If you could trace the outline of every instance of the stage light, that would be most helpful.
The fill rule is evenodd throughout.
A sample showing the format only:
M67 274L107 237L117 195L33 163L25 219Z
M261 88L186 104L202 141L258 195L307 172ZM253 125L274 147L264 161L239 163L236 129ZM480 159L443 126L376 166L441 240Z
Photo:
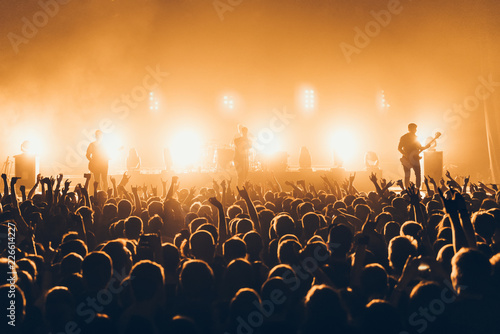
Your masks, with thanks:
M114 133L104 134L102 141L103 146L110 160L116 159L124 148L122 142L121 138L116 134Z
M40 142L38 141L25 140L21 145L21 151L24 153L31 155L39 155L41 151Z
M22 152L27 154L32 155L42 156L44 153L44 148L45 148L43 139L39 136L33 134L28 136L22 143L20 148Z
M341 167L340 165L348 164L353 158L356 154L358 149L357 139L355 135L350 131L346 129L342 129L333 133L330 140L330 144L333 150L334 154L334 162L337 167Z
M386 97L385 92L386 91L382 90L377 94L377 106L380 111L387 111L391 106L387 101Z
M226 95L223 97L223 101L224 107L229 109L232 110L234 109L234 101L233 97Z
M151 91L149 94L149 109L152 111L158 111L159 109L159 99L154 92Z
M183 169L196 167L195 165L201 161L203 142L199 133L193 130L187 129L178 132L171 138L169 147L172 160L173 167Z
M306 110L313 110L315 107L315 91L312 89L306 89L304 92L304 106Z

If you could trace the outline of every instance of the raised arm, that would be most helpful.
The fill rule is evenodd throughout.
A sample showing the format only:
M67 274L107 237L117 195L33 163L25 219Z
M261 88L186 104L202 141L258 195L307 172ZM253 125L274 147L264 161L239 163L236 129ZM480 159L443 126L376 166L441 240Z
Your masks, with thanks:
M474 231L466 206L463 196L457 192L452 192L450 199L445 198L442 191L438 188L441 197L445 207L446 211L450 216L453 240L453 245L456 254L462 247L476 247Z
M142 211L142 206L140 198L138 192L138 187L136 186L131 186L132 194L133 192L135 206L135 210L133 215L137 216L141 216L140 215Z
M113 195L116 199L119 196L117 188L116 180L115 177L111 176L110 177L110 181L112 185L113 189Z
M32 199L39 185L42 178L41 174L38 174L37 177L36 182L32 188L31 189L28 195L28 199Z
M285 184L291 186L297 193L298 197L303 197L303 191L297 186L292 182L290 181L286 181Z
M19 230L21 232L24 234L28 233L30 231L29 227L22 216L20 211L19 208L18 201L15 188L15 185L19 177L12 177L11 180L11 203L13 207L13 209L14 219Z
M3 180L4 186L4 194L3 198L8 198L9 194L9 188L7 178L7 176L4 172L1 176Z
M274 173L272 174L274 182L277 184L278 190L280 192L282 192L282 187L281 185L274 174Z
M218 235L219 239L217 242L219 247L220 246L227 240L227 229L224 208L223 204L216 198L215 197L211 197L210 199L209 197L209 202L217 208L218 212Z
M423 230L421 236L422 245L425 250L426 254L427 255L435 257L434 250L430 241L429 237L429 233L427 224L427 220L425 219L424 214L421 207L420 200L421 202L420 192L418 188L411 182L407 192L410 197L410 201L412 208L414 212L414 220L418 222L422 225Z
M459 183L455 181L448 170L447 170L445 174L445 175L448 179L448 180L447 184L451 187L452 187L458 190L462 190L462 188Z
M252 221L253 221L256 229L258 233L262 235L261 230L259 218L255 207L245 187L244 186L242 190L237 187L239 194L245 201L247 205L248 211Z
M179 180L178 176L172 176L172 179L171 184L169 190L167 194L167 199L170 198L172 198L174 196L177 186L178 180Z

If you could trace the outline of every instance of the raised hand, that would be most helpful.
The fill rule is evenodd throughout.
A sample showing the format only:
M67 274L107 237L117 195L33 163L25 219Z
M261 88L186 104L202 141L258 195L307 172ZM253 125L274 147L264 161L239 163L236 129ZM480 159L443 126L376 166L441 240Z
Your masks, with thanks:
M4 173L2 173L1 176L4 181L8 180L7 179L7 175Z
M51 177L49 178L51 186L53 187L55 183L55 178L53 176L49 176Z
M63 174L61 173L57 175L57 183L60 184L62 182L63 178Z
M409 195L411 204L416 206L419 205L421 198L419 189L416 187L414 183L410 183L409 187L407 188L407 192Z
M17 181L18 180L22 178L20 177L12 177L11 180L11 187L15 185Z
M190 195L194 196L194 195L196 192L196 186L194 186L190 188L190 193L189 191Z
M124 173L121 180L119 184L119 186L121 186L125 187L128 183L131 177L132 176L127 175L127 172L124 172Z
M303 186L302 187L305 191L306 189L306 185L305 180L299 180L297 181L297 185Z
M208 200L210 203L219 209L222 208L222 203L215 197L210 197Z
M349 180L349 184L350 184L352 185L354 181L356 176L356 172L355 172L351 175L350 173Z
M244 185L242 189L241 190L238 186L236 187L239 194L241 198L242 198L246 200L250 200L250 198L247 190L245 186Z
M92 175L91 173L84 173L84 177L86 180L90 180Z
M69 188L71 183L72 182L68 179L67 178L64 184L64 190L69 190Z
M376 174L372 172L369 177L369 180L373 183L377 183L377 178Z
M40 172L37 176L36 182L38 185L41 181L42 179L42 175Z
M438 188L439 193L443 202L447 213L463 212L467 212L467 205L463 196L458 192L452 189L450 189L450 197L446 198L440 188Z
M115 185L116 187L116 181L115 177L111 176L110 177L110 181L114 187Z

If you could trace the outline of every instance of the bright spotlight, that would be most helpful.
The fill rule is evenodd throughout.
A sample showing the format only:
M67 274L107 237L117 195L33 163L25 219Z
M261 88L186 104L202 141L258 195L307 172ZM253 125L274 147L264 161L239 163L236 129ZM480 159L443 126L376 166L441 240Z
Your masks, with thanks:
M332 136L330 140L331 146L334 152L335 163L338 167L342 167L345 163L349 163L353 158L357 152L357 140L355 135L351 131L344 129L335 132Z
M377 94L377 106L380 111L387 111L392 106L387 102L386 97L385 92L386 91L382 90Z
M227 95L223 97L223 101L224 107L230 109L230 110L234 109L234 101L233 97Z
M116 159L119 155L121 150L123 150L123 146L122 142L120 138L117 134L111 133L104 135L102 141L103 146L110 160Z
M37 140L33 141L29 140L25 140L21 145L21 151L29 155L40 155L40 153L42 149L39 141Z
M22 142L21 147L21 151L29 155L33 155L42 156L44 153L44 146L43 142L40 137L34 136L28 136L31 138L28 138Z
M152 111L158 111L159 109L159 100L155 93L151 91L149 94L149 109Z
M304 92L304 106L306 110L313 110L315 107L315 91L312 89L306 89Z
M181 169L192 168L198 163L200 162L202 155L202 150L203 142L199 133L193 130L185 129L187 130L182 130L176 133L171 139L169 147L173 166Z

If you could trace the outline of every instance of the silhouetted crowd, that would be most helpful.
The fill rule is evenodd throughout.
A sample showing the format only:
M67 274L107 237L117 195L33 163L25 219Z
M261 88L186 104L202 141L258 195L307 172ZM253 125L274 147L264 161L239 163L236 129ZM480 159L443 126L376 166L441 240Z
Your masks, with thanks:
M72 185L60 175L48 178L39 176L32 189L17 186L17 178L3 177L0 211L0 294L1 306L0 333L200 333L386 333L500 333L500 193L496 186L453 177L448 172L445 179L436 181L426 178L423 190L371 176L374 190L368 193L357 192L354 175L338 182L323 176L324 188L318 189L304 181L280 183L274 178L264 185L247 182L244 187L236 187L228 180L213 183L212 187L181 189L178 177L162 182L162 188L130 185L135 181L126 174L120 180L110 179L112 188L103 190L86 173L85 184Z

